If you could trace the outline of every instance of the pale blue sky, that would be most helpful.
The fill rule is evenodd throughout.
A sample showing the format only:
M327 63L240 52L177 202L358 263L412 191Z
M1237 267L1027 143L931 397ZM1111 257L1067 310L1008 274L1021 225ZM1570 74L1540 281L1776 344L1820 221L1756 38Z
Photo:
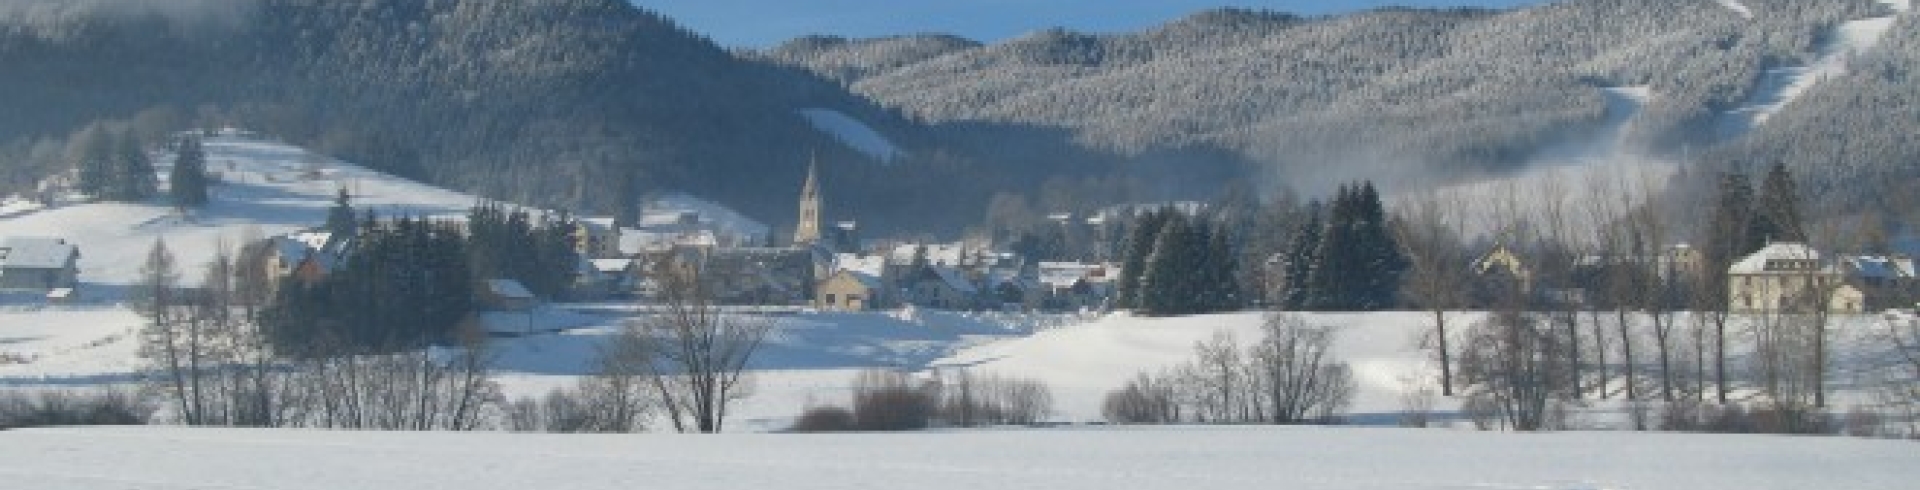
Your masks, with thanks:
M828 34L852 37L865 37L928 32L951 33L991 43L1031 31L1057 26L1094 33L1135 31L1205 9L1228 6L1267 9L1310 15L1339 13L1395 5L1423 7L1472 6L1505 7L1544 2L1540 0L1260 0L1244 1L1196 0L633 0L636 4L661 13L723 45L733 47L766 47L806 34Z

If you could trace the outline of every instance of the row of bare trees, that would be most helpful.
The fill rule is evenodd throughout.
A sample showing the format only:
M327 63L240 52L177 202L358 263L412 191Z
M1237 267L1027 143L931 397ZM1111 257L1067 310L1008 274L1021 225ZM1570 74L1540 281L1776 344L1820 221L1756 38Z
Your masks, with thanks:
M1208 340L1196 343L1193 360L1157 374L1142 373L1106 397L1103 408L1106 418L1113 423L1255 423L1296 424L1332 421L1350 402L1356 386L1348 366L1331 355L1337 332L1333 327L1313 324L1295 313L1270 313L1262 326L1262 337L1245 347L1229 332L1220 332Z
M461 348L416 350L392 354L323 356L296 358L276 355L255 317L265 298L257 293L264 265L256 261L236 261L222 248L207 265L199 287L181 287L174 257L162 241L154 243L143 266L138 305L147 322L140 331L140 355L148 363L150 383L165 400L163 413L176 422L192 425L410 430L473 430L487 422L492 401L499 399L497 386L489 380L484 337L470 329Z
M1404 298L1433 317L1425 345L1434 353L1442 394L1475 397L1476 406L1495 410L1507 426L1525 430L1551 428L1554 407L1601 399L1687 404L1758 404L1783 416L1781 431L1811 431L1809 419L1828 406L1836 321L1834 295L1843 286L1826 256L1789 257L1823 265L1780 273L1782 283L1801 287L1788 304L1777 308L1735 309L1740 298L1730 297L1729 266L1767 241L1754 233L1789 233L1766 238L1799 242L1805 251L1860 248L1841 227L1802 228L1793 198L1753 198L1745 181L1730 176L1715 202L1660 190L1665 173L1652 173L1596 176L1576 187L1551 179L1530 187L1513 184L1476 196L1426 194L1403 200L1395 214L1396 230L1412 264L1403 289ZM1790 179L1778 170L1768 176L1765 195L1797 196ZM1461 322L1467 308L1487 312L1476 322ZM1701 245L1682 245L1689 237Z

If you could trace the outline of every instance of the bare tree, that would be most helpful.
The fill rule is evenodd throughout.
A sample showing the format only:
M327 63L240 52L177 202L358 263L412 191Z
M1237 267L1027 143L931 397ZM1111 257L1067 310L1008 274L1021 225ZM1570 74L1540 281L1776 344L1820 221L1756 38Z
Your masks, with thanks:
M1462 376L1474 390L1471 396L1493 407L1514 430L1533 431L1551 429L1555 421L1550 418L1557 412L1557 405L1572 400L1575 392L1564 384L1568 370L1562 337L1536 315L1513 309L1504 309L1491 314L1472 329L1469 339L1469 348L1462 355Z
M1460 205L1437 194L1427 194L1404 201L1394 227L1399 242L1405 248L1411 265L1408 277L1404 284L1406 297L1429 311L1433 317L1433 333L1434 347L1440 367L1439 379L1442 396L1453 396L1453 375L1449 333L1447 328L1449 311L1462 306L1465 300L1464 286L1467 281L1466 266L1469 261L1456 230L1460 225L1456 210Z
M1353 390L1350 370L1345 363L1336 361L1330 356L1336 333L1333 327L1308 324L1304 317L1286 313L1270 313L1263 326L1264 338L1253 347L1250 357L1258 378L1265 387L1266 406L1270 409L1270 422L1278 424L1299 423L1328 417L1346 407Z
M626 326L644 344L650 360L647 376L676 430L682 432L716 433L722 430L729 402L746 395L750 383L748 363L774 324L768 317L724 313L716 302L712 284L695 264L663 263L656 267L659 287L658 303L650 306L653 310Z

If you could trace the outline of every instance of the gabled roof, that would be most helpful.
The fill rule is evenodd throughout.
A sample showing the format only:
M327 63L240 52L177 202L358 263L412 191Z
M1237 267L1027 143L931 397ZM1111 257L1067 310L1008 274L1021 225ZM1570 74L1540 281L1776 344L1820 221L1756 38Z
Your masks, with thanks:
M956 269L948 267L930 267L936 277L949 287L964 294L969 294L977 292L975 286L969 281Z
M78 254L77 247L63 239L43 237L9 237L0 242L0 268L55 269L65 268L71 260Z
M843 269L828 277L829 281L835 278L844 276L856 281L864 287L873 290L878 291L883 289L884 285L878 276L859 271Z
M1831 272L1831 267L1825 265L1823 256L1819 251L1803 243L1793 242L1775 242L1735 262L1729 269L1730 274L1780 274L1784 273L1801 274L1812 272ZM1817 265L1814 270L1786 270L1777 268L1778 264L1785 261L1810 261Z
M489 293L500 298L513 299L534 299L534 295L527 289L519 281L511 279L488 279L486 283Z
M1851 272L1860 277L1880 279L1895 279L1914 278L1916 273L1913 259L1902 257L1874 256L1843 256L1840 260L1846 264Z

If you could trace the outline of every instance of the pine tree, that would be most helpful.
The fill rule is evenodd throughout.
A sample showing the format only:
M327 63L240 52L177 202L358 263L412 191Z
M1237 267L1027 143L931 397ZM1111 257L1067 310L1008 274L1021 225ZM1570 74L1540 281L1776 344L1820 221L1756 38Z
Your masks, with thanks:
M1309 308L1313 294L1311 282L1311 273L1318 256L1318 250L1326 224L1324 218L1325 206L1317 200L1307 203L1304 219L1292 235L1292 239L1285 255L1283 272L1284 294L1279 300L1283 307L1290 310L1303 310Z
M1116 280L1116 308L1139 308L1140 280L1144 275L1148 258L1151 254L1159 231L1166 221L1175 211L1169 208L1163 210L1147 212L1139 215L1134 219L1123 249L1121 268L1119 276Z
M1304 309L1313 310L1350 310L1354 303L1355 289L1352 285L1360 270L1355 259L1358 253L1354 227L1356 210L1354 196L1355 192L1351 186L1343 185L1339 190L1328 213L1325 227L1313 255L1307 283L1309 290Z
M1409 261L1390 228L1382 201L1374 185L1370 182L1364 182L1354 197L1359 222L1355 224L1360 242L1362 277L1358 285L1359 301L1355 306L1363 310L1378 310L1392 307L1397 304L1401 281L1410 265Z
M356 213L351 204L351 197L346 188L342 187L338 189L334 205L329 209L325 226L328 231L333 234L334 239L342 239L354 237L357 228Z
M113 177L112 163L113 143L112 138L107 130L98 125L90 125L71 137L65 154L75 167L78 191L102 199L108 190Z
M1760 234L1759 238L1763 241L1803 242L1807 239L1801 214L1802 200L1792 176L1783 164L1776 163L1765 176L1756 202L1755 216L1757 220L1756 232Z
M1190 248L1189 225L1183 214L1171 213L1154 236L1153 245L1145 260L1144 271L1139 280L1138 289L1137 308L1148 315L1177 315L1190 311L1193 295L1191 280L1195 269L1192 265L1193 252Z
M200 138L189 136L181 140L170 176L170 197L177 208L202 207L208 202L207 189L208 185L205 164L205 155Z
M1238 280L1239 264L1239 252L1234 250L1232 229L1223 224L1212 229L1207 246L1208 265L1210 284L1210 301L1206 309L1210 311L1229 311L1237 309L1244 305L1243 291Z
M105 194L106 199L120 201L140 201L153 196L157 188L157 177L151 162L137 138L128 133L121 133L113 138L113 148L111 159L110 177Z

